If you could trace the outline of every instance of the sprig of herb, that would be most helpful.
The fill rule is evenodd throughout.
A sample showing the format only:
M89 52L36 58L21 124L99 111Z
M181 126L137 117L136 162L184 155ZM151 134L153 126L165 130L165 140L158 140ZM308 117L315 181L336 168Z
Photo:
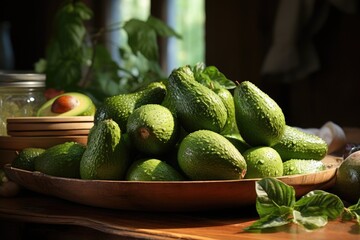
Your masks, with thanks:
M92 33L87 29L86 21L89 21L93 16L93 12L85 4L80 1L72 0L65 0L64 3L57 13L54 20L54 31L53 38L47 47L45 59L40 59L35 65L35 71L45 73L47 77L47 88L53 88L66 91L80 91L86 93L98 102L109 96L133 91L153 81L159 81L165 77L159 62L158 45L158 37L173 37L180 38L182 37L160 20L150 15L146 21L135 19L131 19L122 24L117 22ZM120 30L124 30L128 36L128 46L119 48L119 53L121 60L120 64L116 62L103 44L99 41L103 34L109 31Z
M256 191L257 195L256 204L256 209L259 215L260 219L256 221L250 226L244 229L248 231L261 231L262 229L278 227L292 223L300 225L308 230L312 230L320 228L324 226L328 223L328 220L332 220L341 216L343 220L356 220L359 225L360 223L360 201L355 205L345 208L343 203L339 197L331 193L321 190L317 190L311 191L296 201L295 192L294 188L275 178L264 178L256 182Z

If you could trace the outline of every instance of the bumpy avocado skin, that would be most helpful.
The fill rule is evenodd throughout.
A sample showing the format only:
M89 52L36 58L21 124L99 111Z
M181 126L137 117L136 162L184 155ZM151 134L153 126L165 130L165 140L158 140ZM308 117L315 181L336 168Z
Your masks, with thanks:
M218 133L208 130L198 130L187 135L180 143L178 151L178 164L182 171L192 180L219 180L242 179L245 175L247 167L246 161L240 152L235 147L232 143L223 136Z
M280 154L284 162L290 159L306 159L319 160L323 159L326 155L328 150L328 146L326 142L321 138L313 134L307 133L300 130L294 127L286 125L284 133L279 142L272 147Z
M19 152L11 163L12 167L18 168L30 171L34 171L34 162L36 157L37 157L45 151L46 150L42 148L38 148L28 147L30 148L25 148L23 149Z
M202 129L211 130L218 133L223 129L227 120L227 110L219 96L209 88L196 81L190 66L184 66L174 70L170 75L168 81L168 90L172 99L172 103L176 110L176 115L186 131L191 132Z
M67 142L60 144L56 145L47 149L37 157L34 160L34 170L53 176L61 177L74 178L79 178L80 176L79 169L81 158L86 148L85 146L76 142Z
M111 119L115 121L119 126L122 132L125 133L126 131L126 126L128 118L133 111L137 108L143 105L152 103L155 104L159 104L163 101L166 94L166 89L165 85L161 82L154 82L149 84L146 88L133 93L122 94L106 98L102 104L96 109L94 120L95 124L100 121L107 119Z
M248 81L243 81L234 89L234 99L237 125L241 135L248 144L254 147L257 146L272 146L279 141L284 131L285 125L285 117L282 110L274 100L252 83Z
M123 179L130 160L125 141L122 142L121 131L117 123L110 119L106 119L93 126L89 134L87 147L81 159L80 166L80 175L82 179L115 180Z
M174 147L178 138L179 130L179 126L176 119L169 109L159 104L146 104L134 110L134 112L129 116L127 124L127 129L129 137L137 149L138 150L144 153L152 155L160 155L166 153Z
M214 90L216 92L223 102L227 110L227 120L224 127L223 128L220 133L222 135L225 137L242 153L246 150L250 148L251 146L245 142L238 129L236 121L236 116L235 109L234 98L231 92L228 90L224 88L221 88Z
M320 161L315 160L303 159L291 159L283 163L283 175L289 175L304 174L315 173L321 171L326 170L326 167L324 163Z

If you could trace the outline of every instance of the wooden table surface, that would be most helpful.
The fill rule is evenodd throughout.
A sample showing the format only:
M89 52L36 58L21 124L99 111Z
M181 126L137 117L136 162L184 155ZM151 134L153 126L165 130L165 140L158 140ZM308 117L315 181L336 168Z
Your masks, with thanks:
M7 227L22 223L20 230L24 229L24 225L44 224L37 228L43 230L47 227L55 227L56 231L50 239L54 239L54 235L59 239L66 239L61 237L68 231L75 231L70 226L76 226L83 229L77 231L86 239L99 239L97 235L102 234L109 239L227 239L266 239L270 240L287 239L307 239L311 240L332 239L342 240L351 239L360 239L360 226L355 222L349 222L331 221L323 228L310 232L295 224L260 233L253 233L245 232L244 228L248 226L258 218L256 211L254 206L234 211L199 213L158 213L116 210L91 207L74 203L67 201L30 192L24 191L18 196L10 198L0 198L0 226L1 236L6 236L6 239L24 239L19 237L19 232L16 238L11 238L14 228ZM88 235L85 234L85 229L89 230ZM56 226L65 226L62 228Z

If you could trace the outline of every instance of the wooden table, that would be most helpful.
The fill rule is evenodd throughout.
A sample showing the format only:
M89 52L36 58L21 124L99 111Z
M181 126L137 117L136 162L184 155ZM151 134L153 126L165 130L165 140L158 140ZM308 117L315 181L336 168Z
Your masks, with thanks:
M271 231L267 231L260 233L248 233L243 230L258 218L256 211L254 206L232 211L201 213L157 213L115 210L90 207L55 198L42 195L27 191L23 191L19 196L10 198L0 198L0 223L1 239L31 239L35 238L42 239L120 239L222 239L230 240L235 239L307 239L311 240L332 239L342 240L353 239L360 239L360 226L353 222L330 221L324 228L309 232L294 224Z

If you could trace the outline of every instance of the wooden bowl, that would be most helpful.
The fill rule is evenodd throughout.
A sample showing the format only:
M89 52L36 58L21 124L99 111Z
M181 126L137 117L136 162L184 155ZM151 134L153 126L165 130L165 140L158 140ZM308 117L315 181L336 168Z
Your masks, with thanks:
M7 164L4 169L9 179L32 191L61 198L78 203L96 207L100 207L127 210L142 211L171 212L184 212L234 209L244 207L255 204L256 199L255 184L258 179L229 180L209 181L139 181L117 181L73 179L50 176L39 172L34 172L17 169ZM341 159L329 156L323 160L329 169L317 173L300 175L279 177L280 180L294 187L297 197L301 196L315 189L326 189L334 185L337 167L340 165Z

